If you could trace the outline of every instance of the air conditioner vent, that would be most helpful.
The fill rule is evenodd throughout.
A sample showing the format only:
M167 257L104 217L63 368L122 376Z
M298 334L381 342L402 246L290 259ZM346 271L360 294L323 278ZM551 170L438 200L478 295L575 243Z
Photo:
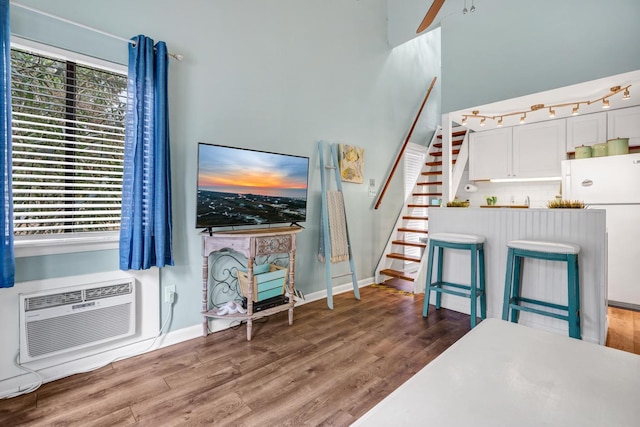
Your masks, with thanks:
M26 298L25 301L25 311L31 311L38 310L70 304L77 303L82 301L82 293L81 289L76 291L66 292L41 296Z
M87 289L85 291L85 301L93 300L116 296L127 295L132 292L132 284L127 282L128 283L117 284L113 285Z
M81 354L93 354L111 346L118 340L134 335L136 331L135 295L136 291L135 278L81 284L73 287L42 291L30 294L20 294L20 341L19 362L23 363L52 358L58 363L65 360L73 360Z

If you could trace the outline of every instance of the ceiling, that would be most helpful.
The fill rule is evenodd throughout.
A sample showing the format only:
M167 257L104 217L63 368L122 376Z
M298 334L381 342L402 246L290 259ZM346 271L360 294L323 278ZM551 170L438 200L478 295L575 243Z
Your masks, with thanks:
M603 103L599 101L589 105L582 104L583 102L596 100L610 93L610 88L617 86L625 87L631 85L629 89L631 98L624 100L622 92L607 98L610 102L610 109L623 108L640 104L640 70L639 70L574 85L511 99L456 111L450 113L451 120L460 124L463 115L471 116L474 110L479 111L478 115L493 116L498 116L516 112L527 111L526 118L526 123L530 123L550 120L548 107L552 105L582 102L579 110L580 114L594 113L607 110L602 108ZM475 131L487 130L497 127L497 120L487 119L484 126L480 126L480 119L469 118L466 127ZM572 110L575 105L560 107L555 107L555 119L563 118L572 116ZM511 126L518 125L520 121L520 114L504 118L503 126ZM546 107L532 112L528 111L536 104L542 104Z

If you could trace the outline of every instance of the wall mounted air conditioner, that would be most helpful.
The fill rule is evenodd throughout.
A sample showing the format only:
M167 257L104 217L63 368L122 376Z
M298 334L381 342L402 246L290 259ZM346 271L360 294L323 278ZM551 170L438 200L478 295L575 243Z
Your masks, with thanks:
M135 318L135 279L125 279L106 282L94 283L51 291L26 294L20 294L20 363L29 362L97 346L132 335L136 332ZM101 349L96 347L96 353Z

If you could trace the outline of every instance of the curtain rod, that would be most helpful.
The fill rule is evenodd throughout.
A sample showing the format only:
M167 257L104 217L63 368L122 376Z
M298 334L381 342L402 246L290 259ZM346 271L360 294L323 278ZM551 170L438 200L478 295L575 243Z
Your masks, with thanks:
M24 9L47 17L87 30L115 39L129 43L134 44L134 41L109 33L99 29L58 16L49 13L35 8L33 8L10 0L10 4L16 7ZM178 61L182 61L183 55L179 54L169 53L167 54Z

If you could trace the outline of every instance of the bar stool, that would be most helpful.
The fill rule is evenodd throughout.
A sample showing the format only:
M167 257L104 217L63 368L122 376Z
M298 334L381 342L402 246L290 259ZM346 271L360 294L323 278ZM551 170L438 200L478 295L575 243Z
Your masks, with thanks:
M464 234L446 233L436 233L429 236L429 246L427 272L423 312L423 317L427 317L431 290L436 292L436 309L440 309L441 301L441 294L444 293L469 298L471 302L471 328L476 326L477 299L480 299L481 318L486 319L486 296L485 289L484 236ZM442 281L444 255L444 248L470 251L470 285L456 283ZM433 261L435 248L438 250L436 281L432 282Z
M511 312L511 322L518 323L520 310L568 321L569 327L569 337L581 339L580 314L579 279L578 255L581 248L577 244L524 240L514 240L507 243L508 250L502 319L507 320ZM521 278L523 258L531 258L543 260L567 262L568 276L568 305L562 305L540 300L521 297L522 278ZM557 313L533 307L530 305L556 309L565 313ZM526 307L522 303L528 304Z

